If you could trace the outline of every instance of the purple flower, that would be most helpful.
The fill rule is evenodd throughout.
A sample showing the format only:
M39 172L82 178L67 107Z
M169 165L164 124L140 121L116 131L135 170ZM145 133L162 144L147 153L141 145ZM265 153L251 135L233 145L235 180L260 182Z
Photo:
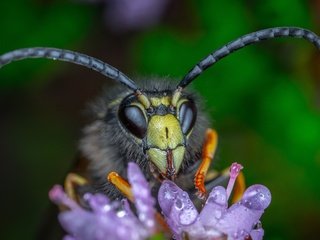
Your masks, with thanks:
M116 31L119 32L131 30L137 30L149 27L155 25L160 19L168 3L168 0L108 0L109 5L106 9L106 16L105 14L107 24Z
M259 220L263 213L270 203L271 195L268 189L261 185L254 185L248 188L239 202L228 207L228 200L237 176L242 168L241 164L233 163L230 169L230 179L226 189L220 186L215 187L209 195L200 214L191 201L187 193L182 190L174 183L168 180L163 181L158 194L158 201L165 219L173 234L175 239L203 239L218 240L227 239L231 240L240 239L249 239L258 240L262 239L264 233ZM134 199L136 214L131 211L128 200L116 201L112 202L103 194L85 194L83 199L88 205L85 209L74 201L70 199L59 185L54 186L49 194L51 200L57 204L69 208L59 214L59 221L68 234L63 240L74 240L135 239L146 239L153 235L156 229L155 216L155 201L152 197L148 184L136 163L128 163L128 176Z
M84 195L84 199L88 204L90 210L85 209L80 206L74 201L70 199L59 185L54 186L49 193L50 199L57 204L66 206L69 210L61 212L58 217L61 224L69 235L65 236L63 240L100 240L111 239L126 240L130 235L130 239L145 239L153 234L155 230L155 217L154 200L151 196L151 193L148 184L145 179L138 166L133 163L129 163L128 169L129 181L132 186L133 195L135 200L135 206L137 210L137 217L131 210L127 200L117 201L111 202L105 195L99 194L92 195L88 193Z
M201 212L199 213L191 201L187 193L180 189L175 183L166 180L162 184L159 191L158 198L159 204L165 217L167 222L171 229L176 239L182 239L185 234L191 239L209 239L213 240L226 238L231 240L236 239L244 239L250 236L254 240L258 240L262 239L264 233L259 220L265 210L271 202L271 195L269 190L265 187L261 185L253 185L246 190L242 198L238 203L234 204L228 208L228 200L236 178L239 172L243 167L239 164L234 163L230 169L230 179L227 189L220 186L215 187L209 195Z
M99 3L103 2L107 5L105 9L105 16L104 16L106 23L113 31L118 32L123 32L135 30L139 30L147 28L157 24L160 20L170 0L81 0L88 2Z

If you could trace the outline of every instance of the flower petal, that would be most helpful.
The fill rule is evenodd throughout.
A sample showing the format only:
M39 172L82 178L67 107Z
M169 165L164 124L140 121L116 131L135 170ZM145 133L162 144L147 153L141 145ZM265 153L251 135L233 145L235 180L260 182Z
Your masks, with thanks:
M149 187L149 185L139 167L136 163L130 162L128 165L128 178L131 185L132 190L134 198L136 209L137 207L138 216L139 220L150 230L154 229L155 225L155 211L154 204L155 206L155 201L151 194Z
M215 227L218 230L230 236L234 236L234 238L240 237L244 237L252 232L253 228L258 222L263 213L265 208L267 208L271 201L271 195L269 190L265 187L261 185L253 185L246 190L241 201L231 206L222 217Z
M227 193L226 189L221 186L217 186L211 191L203 209L202 210L199 217L200 221L204 226L213 227L214 227L223 216L227 210L228 205L227 200Z
M188 194L181 189L174 183L165 179L162 184L159 190L158 197L159 204L168 223L174 233L176 237L181 235L187 226L191 225L197 220L198 216L198 212L188 196Z

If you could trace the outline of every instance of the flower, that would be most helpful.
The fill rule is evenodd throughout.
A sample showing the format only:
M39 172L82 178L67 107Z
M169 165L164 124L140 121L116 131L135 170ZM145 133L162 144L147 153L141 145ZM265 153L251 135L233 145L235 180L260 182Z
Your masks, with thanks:
M105 14L107 24L117 32L121 32L131 30L138 30L150 27L158 23L164 12L168 4L168 0L134 0L136 1L128 0L108 0L109 6L106 10L106 16Z
M219 240L225 239L232 240L244 239L261 240L264 233L259 220L265 210L271 202L271 195L269 190L261 185L253 185L246 190L239 202L228 207L228 201L236 179L243 166L234 162L230 168L230 179L227 188L220 186L215 187L210 193L200 214L186 193L173 182L168 180L163 181L158 193L158 202L167 224L172 232L174 239ZM131 209L127 199L111 202L104 194L85 194L83 200L87 204L84 208L68 197L60 185L54 186L49 193L50 199L56 204L65 206L69 209L60 213L58 217L61 224L68 234L63 240L97 240L114 239L119 240L130 239L137 240L150 238L156 231L155 215L157 214L154 207L155 202L147 182L137 164L128 163L128 176L134 200L136 215Z
M230 169L230 179L227 189L220 186L215 187L209 195L203 208L199 214L191 201L187 193L182 190L174 183L170 181L164 181L161 186L158 195L158 201L166 220L172 231L176 239L181 239L185 236L188 236L188 239L209 239L213 240L226 238L230 240L237 239L249 239L258 240L262 239L264 233L259 220L265 210L271 202L271 196L270 192L265 186L259 185L253 185L246 190L242 198L238 203L234 204L228 208L228 200L236 178L239 172L242 168L241 164L233 163Z
M52 188L49 193L49 197L54 203L68 207L70 209L60 213L58 217L60 223L68 234L63 240L101 240L110 239L127 240L129 235L132 240L145 239L154 234L155 228L155 211L154 207L155 201L152 197L148 184L138 166L133 163L129 163L128 168L129 181L132 186L132 190L135 201L135 205L137 212L137 216L131 211L128 200L117 201L111 202L104 194L84 194L84 200L88 205L89 209L81 207L78 203L69 198L63 190L61 186L57 185Z
M141 30L153 26L159 22L167 7L169 0L105 0L83 0L83 2L104 3L106 5L104 18L107 25L115 32L121 32L119 33L130 31Z

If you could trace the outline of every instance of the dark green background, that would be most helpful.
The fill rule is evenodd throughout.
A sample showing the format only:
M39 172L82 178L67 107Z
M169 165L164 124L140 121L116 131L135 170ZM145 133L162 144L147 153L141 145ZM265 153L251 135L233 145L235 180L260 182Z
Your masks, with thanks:
M193 87L202 95L212 119L212 127L218 130L220 138L219 151L216 163L218 170L227 167L233 160L243 164L248 186L257 183L266 185L271 191L273 199L262 220L266 233L264 239L318 239L320 226L320 186L319 182L320 164L320 53L310 44L302 40L292 39L276 39L246 48L225 59L207 71L194 82ZM107 29L103 21L103 5L80 4L76 1L40 0L12 0L0 2L0 53L27 46L45 46L65 48L79 51L102 59L131 76L168 76L179 79L198 61L216 48L239 36L262 28L293 25L308 28L320 34L320 1L286 0L258 1L246 0L220 1L206 0L172 1L158 25L144 31L116 34ZM33 239L42 214L48 205L47 192L53 184L61 182L77 150L77 141L81 133L80 129L86 122L83 112L86 103L99 93L103 84L113 82L89 70L73 65L45 60L24 60L10 65L0 70L0 155L1 159L0 172L1 195L0 220L0 239Z

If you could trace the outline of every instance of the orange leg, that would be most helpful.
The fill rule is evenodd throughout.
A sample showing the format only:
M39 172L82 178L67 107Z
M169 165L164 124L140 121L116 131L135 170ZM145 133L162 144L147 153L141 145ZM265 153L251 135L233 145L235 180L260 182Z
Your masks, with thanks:
M79 195L77 194L76 187L81 186L89 184L88 183L87 179L75 173L68 173L66 177L64 182L64 186L65 192L68 197L69 198L78 203L79 203ZM60 211L64 211L69 209L68 207L62 204L58 204Z
M238 202L241 198L242 197L246 187L244 174L241 171L237 177L233 191L232 202L233 203Z
M107 177L108 181L114 185L121 193L122 195L128 199L133 203L134 203L134 199L130 184L116 172L110 172ZM170 232L169 228L167 224L162 215L158 212L156 212L155 218L158 224L159 231Z
M76 186L80 186L88 184L88 180L83 177L77 174L73 173L68 173L64 183L65 190L69 198L73 199L73 200L77 201L78 199L75 188Z
M202 161L195 175L194 181L195 187L198 191L197 195L201 198L205 198L206 195L205 182L206 175L210 166L212 160L214 156L217 146L218 140L218 136L215 130L211 129L207 129L206 136L204 144L202 150Z
M117 173L115 172L110 172L107 177L108 181L114 185L121 193L121 194L132 202L134 202L133 194L132 193L130 184L123 178Z

